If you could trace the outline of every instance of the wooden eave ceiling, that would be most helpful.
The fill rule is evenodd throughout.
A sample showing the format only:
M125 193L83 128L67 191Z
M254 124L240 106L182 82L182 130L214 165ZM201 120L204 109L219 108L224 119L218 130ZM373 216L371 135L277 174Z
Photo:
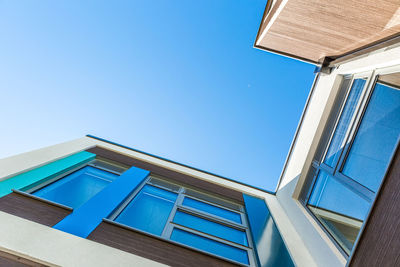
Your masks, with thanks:
M273 0L269 0L260 27L256 40L255 46L262 49L317 64L327 57L335 59L369 46L399 35L400 31L400 0L394 0Z

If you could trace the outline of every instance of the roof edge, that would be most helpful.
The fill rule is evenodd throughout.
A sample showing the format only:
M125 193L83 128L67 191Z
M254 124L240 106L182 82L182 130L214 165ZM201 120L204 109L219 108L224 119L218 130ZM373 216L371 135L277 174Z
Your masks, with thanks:
M191 169L197 171L210 175L226 180L232 182L245 186L270 194L274 195L277 193L265 189L238 181L231 178L226 177L213 173L197 168L184 164L165 158L149 153L130 147L121 144L105 139L89 134L85 136L94 139L114 145L130 150L149 156L159 159Z

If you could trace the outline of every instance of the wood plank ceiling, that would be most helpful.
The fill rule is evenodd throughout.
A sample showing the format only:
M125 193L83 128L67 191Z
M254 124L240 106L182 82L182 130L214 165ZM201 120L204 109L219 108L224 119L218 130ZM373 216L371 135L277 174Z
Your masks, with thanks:
M256 47L276 52L307 61L318 63L325 57L335 58L387 38L398 35L400 31L400 0L394 0L286 0L276 0L271 6L269 13L264 16L256 42ZM272 18L276 15L276 19Z

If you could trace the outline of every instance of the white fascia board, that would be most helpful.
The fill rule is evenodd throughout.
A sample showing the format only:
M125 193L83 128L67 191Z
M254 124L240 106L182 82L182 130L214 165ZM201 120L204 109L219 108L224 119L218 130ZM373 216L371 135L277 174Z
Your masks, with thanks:
M252 195L262 197L265 193L264 191L229 180L207 173L197 170L153 156L113 144L89 137L83 137L78 139L28 152L2 159L0 159L0 181L41 166L70 155L97 146L140 160L181 173L186 174L195 178L236 190Z
M287 4L288 0L282 0L280 4L276 11L272 16L272 17L269 22L266 26L263 31L260 35L258 39L256 41L256 45L259 46L260 46L262 41L269 30L285 6ZM275 0L272 4L270 11L272 8L276 3ZM261 28L263 23L264 25L264 21L263 21L260 26ZM266 19L268 15L267 15L264 20ZM269 0L271 1L273 0Z
M19 174L39 167L49 163L65 157L87 149L91 147L95 146L95 142L85 137L39 149L9 157L0 159L0 181L7 179L11 177Z
M251 195L256 196L263 197L266 192L257 189L249 186L244 185L240 183L226 179L188 167L172 162L167 161L153 156L129 149L95 139L96 144L100 147L134 158L144 161L151 164L175 171L202 180L215 184L228 188L236 190Z
M40 224L12 215L0 211L0 219L1 223L0 232L0 250L18 256L43 264L51 266L85 266L89 267L130 266L142 266L147 267L166 266L160 263L95 242L72 235Z

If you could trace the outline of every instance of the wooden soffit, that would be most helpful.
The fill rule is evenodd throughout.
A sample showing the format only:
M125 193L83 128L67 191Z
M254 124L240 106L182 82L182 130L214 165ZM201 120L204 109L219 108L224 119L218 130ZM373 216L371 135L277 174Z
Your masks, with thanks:
M302 60L315 64L320 63L326 57L334 59L398 36L400 32L400 0L275 0L269 0L267 4L256 40L255 47Z

